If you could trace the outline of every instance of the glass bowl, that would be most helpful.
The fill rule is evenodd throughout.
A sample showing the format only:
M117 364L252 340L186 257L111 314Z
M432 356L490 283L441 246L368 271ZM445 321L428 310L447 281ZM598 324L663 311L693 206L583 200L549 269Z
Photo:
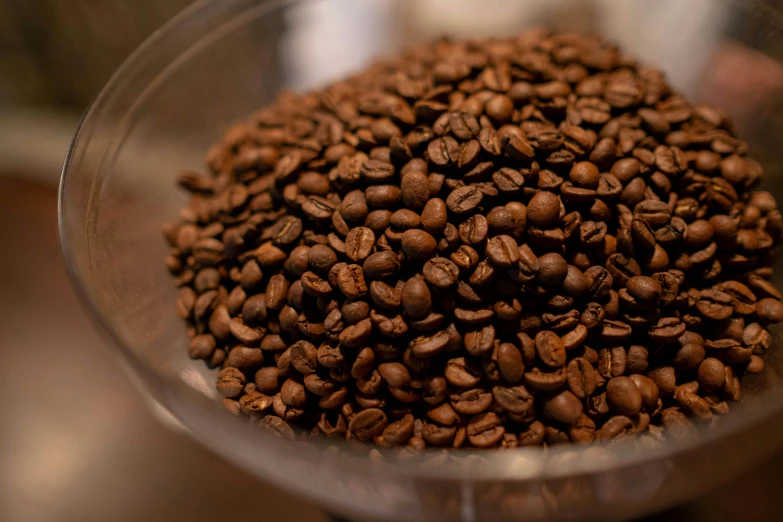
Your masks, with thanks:
M783 360L778 346L770 351L764 373L744 382L747 397L718 428L696 441L678 442L650 452L569 446L484 452L429 450L405 461L372 459L358 454L349 456L268 436L225 414L214 387L214 370L188 358L182 322L175 316L176 290L163 262L167 248L161 236L161 224L174 219L187 200L174 181L182 169L203 170L204 153L229 125L268 103L281 88L309 89L335 79L397 49L446 34L462 37L511 34L536 24L601 34L667 71L674 86L693 98L723 105L767 171L766 186L780 197L781 92L783 85L781 14L773 2L701 0L632 1L500 0L478 2L447 0L333 0L329 1L215 0L197 2L145 42L112 78L84 116L65 161L60 191L60 229L63 251L74 284L90 314L148 396L178 419L190 434L221 455L265 479L315 500L334 513L359 520L520 520L590 518L619 519L643 514L691 498L753 466L779 446L783 417L781 397Z

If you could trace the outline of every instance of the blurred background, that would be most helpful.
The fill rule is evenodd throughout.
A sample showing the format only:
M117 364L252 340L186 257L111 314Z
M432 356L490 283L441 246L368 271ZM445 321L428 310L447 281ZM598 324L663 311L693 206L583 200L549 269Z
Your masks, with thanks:
M327 520L317 508L256 479L218 458L182 433L176 423L149 405L133 386L111 349L96 333L75 299L60 260L56 223L56 191L62 162L81 113L128 54L159 26L192 2L188 0L0 0L0 413L0 521L18 522L103 520L107 522L204 521ZM440 0L421 6L413 0L365 2L360 10L345 11L340 0L306 2L309 6L278 22L283 41L276 59L284 62L292 55L310 65L291 72L288 85L308 83L303 71L343 74L367 56L381 52L384 41L411 38L402 30L377 37L381 20L399 19L420 37L431 38L457 30L486 36L498 28L537 24L567 26L598 16L605 35L617 38L641 23L658 24L672 19L686 20L690 30L669 42L640 36L641 55L673 64L667 72L677 87L700 99L721 105L721 100L743 97L748 114L755 114L759 105L781 103L772 94L783 87L783 68L765 55L783 57L783 50L745 47L730 43L712 47L712 36L728 22L709 9L709 0L687 0L678 10L662 12L651 1L649 12L630 11L618 0L579 2L553 0L545 12L530 12L521 0L495 0L480 19L466 17L462 9L469 0ZM783 509L775 497L783 486L782 455L698 501L652 518L656 520L783 520ZM300 56L305 39L322 40L322 55ZM731 20L731 25L752 32L751 21ZM733 115L743 129L743 110ZM709 87L693 92L696 81Z

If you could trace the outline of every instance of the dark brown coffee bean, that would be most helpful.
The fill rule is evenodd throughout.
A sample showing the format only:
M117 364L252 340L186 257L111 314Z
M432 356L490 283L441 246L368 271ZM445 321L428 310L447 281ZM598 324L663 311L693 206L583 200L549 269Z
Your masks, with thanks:
M731 296L723 292L712 290L705 290L700 293L696 303L696 307L700 314L707 319L715 320L717 321L726 319L731 316L734 310L731 305L732 301Z
M568 265L561 255L556 253L547 253L538 259L539 267L539 272L538 277L540 282L547 285L558 285L562 283L567 275L568 271Z
M445 202L438 198L434 198L428 200L424 206L421 215L421 224L423 229L430 234L434 236L442 233L445 228L447 221L447 207Z
M474 416L467 425L467 436L472 445L481 448L486 448L495 446L501 442L506 429L502 426L500 418L494 413L487 412Z
M473 186L463 186L452 191L446 199L446 205L451 212L457 215L469 213L475 210L481 202L483 197L481 191Z
M425 260L433 257L437 247L437 243L433 237L425 231L416 229L404 231L402 238L402 248L404 253L412 259Z
M630 336L632 332L631 326L621 321L605 319L602 325L602 328L600 334L602 339L606 341L615 342L627 340Z
M233 367L227 367L220 371L218 375L217 388L218 392L224 397L233 398L240 396L243 392L246 381L245 375L238 369Z
M628 377L619 376L609 380L606 386L606 396L610 409L620 415L632 417L640 412L642 405L642 397L640 392L633 380Z
M569 362L566 370L568 386L572 393L578 398L583 399L592 394L596 387L597 383L596 375L593 366L584 358L577 357Z
M655 383L659 390L661 397L668 398L673 396L674 394L676 380L675 379L675 371L673 367L669 366L665 366L648 371L647 376L649 378Z
M598 358L597 369L601 376L608 380L614 377L620 376L624 374L626 370L627 356L625 349L619 346L608 348L602 348L598 353Z
M485 253L496 266L503 267L509 267L517 263L519 259L518 245L512 237L504 235L492 237L487 243Z
M525 368L522 356L519 350L512 343L501 343L497 349L497 362L499 370L504 380L512 384L519 382L523 376Z
M465 220L459 227L459 236L463 243L464 243L477 247L486 241L489 229L487 221L485 217L480 215L475 215Z
M421 278L413 277L406 282L401 291L401 304L406 315L414 319L420 319L429 315L432 308L432 302L430 290L425 282Z
M524 386L518 386L509 388L497 386L492 389L492 396L497 404L504 410L510 413L525 414L533 410L534 400L533 396L526 390Z
M633 431L633 422L628 417L620 415L610 417L596 433L596 440L601 441L609 441L627 435Z
M541 191L532 198L527 206L527 219L530 224L537 227L546 228L550 227L558 222L560 210L560 200L556 195L550 192Z
M696 369L704 359L706 353L703 346L701 344L693 343L683 344L676 353L673 362L675 369L682 371Z
M457 141L447 136L433 140L428 146L427 151L430 162L439 167L449 167L456 164L459 154L459 145Z
M648 331L649 336L654 342L662 344L676 340L685 332L687 325L677 318L673 317L662 318L657 321L657 323L651 326Z
M759 319L767 323L776 324L783 321L783 304L778 300L771 298L766 298L759 300L756 304L756 313Z
M386 415L382 410L375 408L370 408L361 411L354 415L351 419L348 426L350 436L361 441L368 441L381 434L387 426L388 421Z
M725 365L719 360L711 357L703 360L698 368L698 381L700 388L708 392L712 391L716 391L720 389L724 386L725 376Z
M542 331L537 334L535 338L536 351L541 361L548 367L555 368L563 366L566 360L566 352L562 341L558 335L550 331Z
M315 346L306 341L299 341L290 346L290 351L291 365L299 372L304 375L308 375L314 373L317 368L316 354L317 350Z
M363 269L357 264L343 266L338 273L337 280L337 284L341 292L347 297L353 299L357 299L362 297L367 294L368 289L364 277Z
M421 336L416 338L411 341L410 346L412 354L419 358L423 358L430 357L444 350L449 342L449 336L444 330L433 335L427 336Z
M470 360L460 357L448 361L445 368L444 375L447 381L452 385L461 388L473 388L479 384L481 377L480 368L472 364Z
M744 345L752 349L755 354L761 354L766 352L772 344L772 334L758 323L752 323L744 329L741 340Z
M378 366L378 371L381 377L391 386L399 388L405 388L410 384L411 380L410 374L405 366L400 363L393 362L391 363L383 363Z
M467 332L464 337L464 347L469 354L475 356L482 356L491 352L494 346L494 342L496 337L496 333L494 327L489 325L475 331Z
M377 280L390 278L398 272L400 268L400 264L398 256L393 251L384 251L374 253L367 257L362 266L364 276L372 280Z
M543 411L544 415L562 423L569 424L575 424L583 412L583 405L576 396L569 391L564 391L557 394L544 400Z
M543 371L538 368L533 368L531 371L524 374L525 384L531 388L548 391L558 389L566 383L567 377L563 367L553 371Z
M453 409L459 413L466 415L476 415L486 410L492 402L493 398L492 394L481 389L474 389L451 395L450 402Z

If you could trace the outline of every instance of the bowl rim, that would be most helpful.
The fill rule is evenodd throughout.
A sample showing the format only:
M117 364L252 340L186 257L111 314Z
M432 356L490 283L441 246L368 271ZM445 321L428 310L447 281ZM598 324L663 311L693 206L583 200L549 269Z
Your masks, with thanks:
M263 5L268 11L303 2L308 0L197 0L154 32L122 63L84 111L68 147L60 177L58 200L58 228L61 251L69 278L82 307L105 339L122 354L125 361L137 372L151 375L167 387L193 396L200 395L173 377L147 366L135 351L128 347L109 319L103 314L79 273L78 265L66 225L66 197L77 151L84 145L84 130L95 117L99 107L123 81L124 77L138 64L143 62L165 38L176 33L191 20L220 4L254 4L258 7ZM700 434L696 440L669 441L660 448L646 451L626 451L617 447L617 459L608 460L587 456L572 460L571 465L548 470L543 465L532 475L528 470L502 465L511 453L543 463L554 457L588 449L597 446L558 445L547 448L536 447L497 451L465 449L455 450L458 456L478 455L493 465L493 470L504 469L503 480L547 480L613 471L681 456L711 444L723 441L782 411L783 403L769 400L768 404L755 408L738 408L731 413L732 421L724 423L719 429ZM484 476L455 476L453 468L444 469L436 467L426 469L409 465L409 459L406 463L386 461L380 464L392 473L414 478L491 480L496 477L491 474ZM361 458L342 463L342 467L349 467L361 474L378 473L377 463L370 463L369 459ZM220 455L242 465L199 435L184 422L192 436ZM442 453L443 448L429 448L413 458L413 462L422 462ZM292 445L259 435L259 440L267 439L257 445L291 449ZM213 401L201 396L204 406ZM191 51L196 42L190 42L186 48ZM255 473L257 468L243 465ZM722 0L737 5L737 0ZM182 416L173 413L180 421Z

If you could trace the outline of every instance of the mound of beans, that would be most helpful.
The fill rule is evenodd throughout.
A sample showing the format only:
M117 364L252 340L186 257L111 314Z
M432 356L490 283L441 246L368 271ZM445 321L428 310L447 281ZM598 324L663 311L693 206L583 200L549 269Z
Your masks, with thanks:
M347 438L389 447L497 447L603 442L635 436L638 443L654 445L714 427L740 397L741 376L760 372L772 338L768 326L783 320L782 294L769 282L783 220L771 193L751 190L763 174L721 110L691 103L669 86L660 70L644 65L598 38L534 30L509 39L460 42L441 40L372 66L355 76L310 94L281 93L277 101L231 129L207 154L208 173L184 172L178 182L192 195L178 222L163 227L170 249L166 262L179 288L177 315L187 323L188 354L217 369L217 388L229 410L286 439Z

